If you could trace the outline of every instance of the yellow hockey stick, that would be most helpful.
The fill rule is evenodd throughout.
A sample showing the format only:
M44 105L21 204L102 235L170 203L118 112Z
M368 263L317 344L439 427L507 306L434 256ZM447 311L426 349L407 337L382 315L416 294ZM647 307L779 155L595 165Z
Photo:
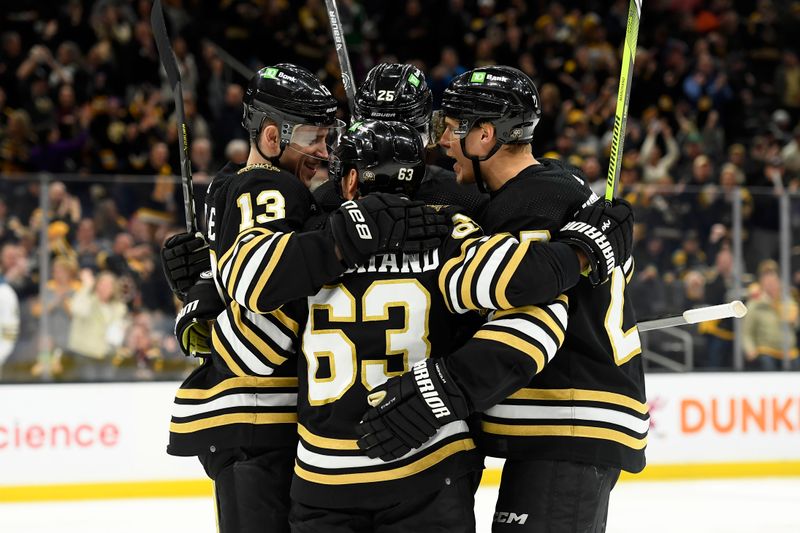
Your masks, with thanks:
M632 75L638 37L642 0L630 0L623 53L612 140L605 198L606 203L610 203L614 197L621 164L628 111Z

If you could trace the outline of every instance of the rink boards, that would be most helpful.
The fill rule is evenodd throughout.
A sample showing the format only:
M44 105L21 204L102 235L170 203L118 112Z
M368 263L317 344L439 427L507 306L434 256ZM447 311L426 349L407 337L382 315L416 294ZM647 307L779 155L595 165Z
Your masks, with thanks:
M0 385L0 501L68 500L73 499L198 496L210 494L211 487L196 459L169 457L165 452L172 401L178 383L137 383L46 385ZM648 467L638 476L624 476L628 480L779 476L800 476L800 373L701 374L648 376L648 401L652 417L647 451ZM496 485L502 462L488 459L483 483Z

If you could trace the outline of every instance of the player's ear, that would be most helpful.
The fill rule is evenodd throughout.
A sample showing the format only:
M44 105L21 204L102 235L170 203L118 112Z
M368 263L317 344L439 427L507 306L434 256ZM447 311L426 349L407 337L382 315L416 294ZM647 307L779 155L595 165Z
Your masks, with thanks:
M343 178L341 183L342 191L342 196L347 200L356 199L358 196L358 174L356 169L351 169L347 175Z
M280 152L280 139L278 125L267 123L263 128L261 134L261 148L267 156L277 156Z
M481 142L485 144L489 144L494 145L495 141L496 130L493 124L489 122L485 122L480 125L481 131Z

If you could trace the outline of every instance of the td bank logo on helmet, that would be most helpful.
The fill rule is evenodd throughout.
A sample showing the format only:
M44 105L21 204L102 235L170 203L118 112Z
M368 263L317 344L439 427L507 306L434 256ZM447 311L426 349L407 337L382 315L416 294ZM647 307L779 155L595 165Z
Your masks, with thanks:
M501 76L497 76L484 72L473 72L470 78L470 83L485 83L486 81L507 82L510 80L506 77Z
M297 82L296 78L285 73L276 68L271 67L264 69L261 75L262 78L271 79L275 79L279 78L284 79L291 82Z

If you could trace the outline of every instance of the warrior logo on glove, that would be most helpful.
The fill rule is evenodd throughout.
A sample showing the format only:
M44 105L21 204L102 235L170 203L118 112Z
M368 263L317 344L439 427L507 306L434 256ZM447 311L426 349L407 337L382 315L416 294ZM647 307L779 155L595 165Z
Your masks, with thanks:
M594 241L597 247L605 258L607 271L612 271L615 267L615 259L613 250L603 231L609 228L611 224L610 220L606 220L600 230L583 222L573 221L566 224L561 231L573 231L581 233Z

